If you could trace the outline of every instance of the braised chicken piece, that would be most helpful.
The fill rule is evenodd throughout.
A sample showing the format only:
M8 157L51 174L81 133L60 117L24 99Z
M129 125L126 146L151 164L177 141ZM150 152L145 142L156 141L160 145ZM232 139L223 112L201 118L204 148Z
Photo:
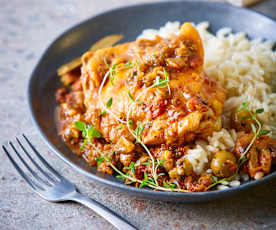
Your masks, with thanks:
M251 176L252 178L259 179L266 174L270 172L272 165L276 165L276 141L267 136L262 136L257 138L250 149L246 156L248 160L244 165L243 170ZM234 152L239 158L247 148L252 140L255 134L245 134L238 138L235 147Z
M193 166L185 156L190 148L189 144L197 138L206 138L221 129L221 114L226 95L225 90L203 72L203 65L204 55L202 42L196 29L189 23L184 23L178 35L173 34L167 39L156 36L154 40L141 39L136 41L85 53L82 57L81 72L78 67L62 75L62 80L66 86L71 86L70 92L67 88L60 88L56 94L56 98L59 103L58 120L58 126L59 134L73 151L78 155L83 157L93 166L97 166L98 171L110 174L114 174L114 166L123 172L142 181L147 174L153 178L153 168L156 167L155 172L158 177L156 181L157 185L167 184L169 187L177 184L179 188L191 191L205 191L213 181L209 174L200 176L195 174ZM98 138L90 138L87 142L88 128L92 127L99 133ZM82 122L86 129L85 133L76 126L76 121ZM140 186L140 182L136 182L131 185ZM153 157L156 165L152 168ZM104 156L110 160L100 160ZM126 178L127 183L133 183Z
M113 143L119 151L130 152L134 149L133 144L135 139L129 131L126 124L127 120L131 120L131 129L135 129L139 123L143 125L143 131L140 139L147 145L156 145L165 144L170 145L181 144L193 141L196 137L205 138L221 128L220 116L226 96L225 90L203 72L203 65L204 53L201 39L196 29L190 23L186 23L181 28L180 35L172 35L168 40L157 36L154 40L147 40L143 39L92 52L88 52L82 56L82 72L81 79L84 96L84 104L86 108L85 121L93 125L102 135L106 142ZM169 165L165 167L172 168Z

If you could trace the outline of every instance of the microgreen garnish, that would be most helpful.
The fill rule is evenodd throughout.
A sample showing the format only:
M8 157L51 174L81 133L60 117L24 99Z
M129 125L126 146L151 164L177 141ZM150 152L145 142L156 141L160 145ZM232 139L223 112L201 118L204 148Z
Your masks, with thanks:
M124 126L125 125L121 124L118 129L121 130Z
M163 68L164 76L165 74L165 79L160 79L160 76L157 75L154 81L154 84L149 88L158 87L164 87L168 85L169 81L168 75L166 70L167 69Z
M135 179L136 175L136 171L134 162L131 162L128 167L125 168L131 170L132 174L132 175Z
M129 61L125 63L124 66L126 68L133 68L135 66Z
M107 113L105 110L101 112L100 115L101 116L108 114Z
M150 178L146 172L145 170L144 173L144 178L140 184L139 188L144 188L142 187L151 185L155 186L154 181L153 183L152 178Z
M96 129L92 126L90 126L88 130L88 138L95 137L93 138L98 138L102 137L100 133L99 133L97 129Z
M97 166L100 167L98 166L102 163L101 162L105 161L105 157L100 157L95 159L97 162Z
M141 104L143 103L138 100L144 93L145 92L142 92L134 99L130 93L128 93L129 96L132 102L128 111L127 116L127 125L128 129L132 135L136 139L136 143L138 143L142 145L142 146L150 157L151 159L151 171L152 169L151 175L156 185L159 186L157 181L158 177L157 172L157 168L160 167L160 164L156 163L153 156L152 155L147 146L143 143L141 139L141 135L144 129L145 125L146 124L141 125L138 121L137 124L136 128L134 131L130 126L134 123L129 119L133 106L137 104ZM149 89L157 87L166 87L167 85L169 93L171 94L171 92L169 84L169 77L167 72L165 68L163 68L163 72L165 79L160 79L160 76L156 76L155 80L152 86L151 86L146 89ZM139 65L138 61L136 65Z
M255 114L259 114L264 112L264 109L262 107L261 109L257 109L255 112Z
M101 95L102 89L107 79L110 74L110 71L107 71L100 85L98 92L100 102L102 107L104 107L104 110L112 116L118 121L124 124L126 124L126 121L125 121L121 119L120 118L120 117L107 108L107 107L103 102L101 99Z
M272 132L269 130L261 130L259 134L262 135L266 135Z
M116 174L116 178L123 181L125 180L125 177L122 175L118 174L117 176Z
M163 185L164 187L172 190L173 189L177 188L177 185L175 183L171 183L169 182L163 181Z
M116 71L115 69L117 65L117 63L113 64L110 68L110 66L107 62L106 58L104 56L104 61L105 65L110 69L108 71L109 75L109 79L112 85L113 85L114 77L115 74L116 76Z
M164 167L164 165L163 165L166 160L164 159L160 159L162 160L156 161L155 162L157 168L162 167ZM145 165L150 165L153 163L151 162L145 162L141 164Z
M146 124L142 124L139 122L137 122L137 126L135 130L135 133L137 138L136 139L136 143L139 142L141 142L141 135L144 129L145 125Z
M107 102L106 105L107 107L111 107L113 100L111 97Z
M218 178L216 176L212 175L211 176L214 182L217 182L218 180Z
M115 74L116 76L116 70L115 69L117 65L116 63L112 65L109 70L109 74L110 74L109 78L112 85L113 85L114 77Z
M87 143L90 142L92 137L94 138L98 138L102 137L100 133L99 133L97 129L95 129L93 125L87 125L83 122L81 121L77 121L75 122L75 126L78 130L82 131L82 137L84 138L84 142L83 143L80 147L80 150L82 150Z
M249 106L249 104L246 97L242 103L242 104L238 109L239 113L241 111L243 111L249 114L249 118L243 118L246 119L251 119L253 122L249 125L251 125L252 132L254 133L254 136L244 152L241 155L239 161L240 162L241 160L249 151L256 139L257 138L263 135L266 135L270 133L270 131L268 130L262 130L262 125L258 119L257 118L257 114L260 114L264 112L264 108L256 109L255 112L250 111Z
M153 87L165 87L167 85L168 81L166 80L160 79L160 76L156 76L154 83L152 86Z
M257 120L257 115L263 113L264 109L263 108L257 109L256 108L255 112L250 111L249 106L249 104L246 97L242 103L238 108L238 112L244 111L245 112L249 114L248 116L244 116L241 118L246 120L251 118L252 122L253 123L250 123L252 131L254 135L254 136L249 144L245 150L241 155L238 161L238 166L235 172L232 176L218 180L218 178L212 175L212 180L213 178L214 183L209 186L208 186L207 190L219 184L226 185L228 185L230 181L236 177L240 170L240 169L244 163L248 161L248 159L246 155L250 150L256 139L261 136L269 134L272 131L268 130L264 130L262 129L262 125L258 119Z
M164 167L164 164L166 160L164 159L160 159L162 160L157 161L156 165L157 163L157 167Z
M133 102L136 104L144 104L144 102L142 101L135 101L135 100L130 93L129 91L128 94L129 97L132 101Z
M213 175L211 176L214 182L212 185L213 188L214 186L220 184L224 185L228 185L229 183L227 180L227 178L224 178L220 180L215 176Z
M247 102L247 97L245 97L244 101L242 103L238 108L238 112L239 112L243 110L248 111L249 109L249 104Z
M85 139L81 146L80 145L80 150L82 150L88 142L88 139Z
M165 68L163 66L163 71L165 76L165 80L167 80L168 81L167 85L169 93L170 94L171 94L171 90L169 85L169 77Z
M212 179L213 179L214 183L213 183L207 187L207 190L209 190L209 189L214 187L220 184L225 185L229 185L230 181L232 181L238 174L240 170L240 169L242 166L248 159L244 156L241 160L235 172L232 176L225 178L223 178L219 180L217 176L211 175Z
M75 123L75 127L79 130L82 131L86 131L86 124L85 123L80 121L76 121Z
M109 68L109 66L107 62L106 57L104 57L104 61L105 65Z

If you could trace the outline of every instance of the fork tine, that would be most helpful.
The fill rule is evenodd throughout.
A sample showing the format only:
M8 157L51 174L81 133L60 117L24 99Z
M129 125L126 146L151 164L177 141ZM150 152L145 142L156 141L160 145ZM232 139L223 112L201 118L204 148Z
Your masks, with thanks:
M55 169L51 167L48 163L40 154L34 147L28 139L23 133L22 135L26 141L35 153L37 156L46 167L56 176L60 179L64 179L62 180L66 179L58 173Z
M34 190L38 190L39 189L43 190L43 189L32 181L23 171L14 160L11 156L9 152L8 151L5 146L2 146L3 149L6 154L13 165L17 171L23 178Z
M23 158L21 156L17 150L12 143L13 142L9 142L10 145L18 157L21 161L31 174L31 175L39 181L49 186L51 186L51 184L48 184L50 183L46 181L41 178L37 173L33 171Z
M43 175L49 179L52 183L57 183L57 181L55 180L40 167L37 163L30 155L22 144L19 140L20 139L16 138L17 141L20 146L30 160L41 173L43 173Z

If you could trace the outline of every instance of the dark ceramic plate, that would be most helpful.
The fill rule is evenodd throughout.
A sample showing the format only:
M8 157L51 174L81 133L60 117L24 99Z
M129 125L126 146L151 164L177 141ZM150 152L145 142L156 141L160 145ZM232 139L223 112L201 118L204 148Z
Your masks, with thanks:
M125 34L123 42L135 40L142 30L148 28L158 28L167 22L176 20L181 22L190 21L197 23L203 21L209 21L211 24L211 31L216 32L219 28L227 26L233 28L234 32L241 31L248 33L249 37L260 37L276 41L276 22L264 16L249 10L235 7L226 4L195 1L177 1L175 2L163 2L138 5L112 10L96 16L81 23L67 31L55 40L45 52L31 76L28 89L28 98L32 117L35 124L44 140L57 155L75 169L90 178L103 184L114 187L128 193L150 199L169 201L188 202L199 202L213 200L235 194L266 182L276 177L276 173L271 174L258 181L253 181L242 185L236 188L232 188L225 190L220 190L203 193L177 193L161 192L144 189L139 189L125 185L120 182L114 177L97 172L95 168L89 166L83 159L79 158L72 153L57 134L54 112L56 107L55 96L56 89L61 86L56 71L59 66L79 56L87 50L94 42L107 35L117 33Z

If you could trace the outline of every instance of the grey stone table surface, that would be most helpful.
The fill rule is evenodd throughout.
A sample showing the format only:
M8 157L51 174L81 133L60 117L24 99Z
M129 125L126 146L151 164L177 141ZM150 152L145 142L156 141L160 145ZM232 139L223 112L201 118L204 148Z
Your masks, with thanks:
M1 0L0 7L0 144L6 144L8 140L22 133L26 133L33 141L38 148L54 167L78 186L82 192L96 199L128 220L140 229L152 230L159 229L276 229L273 225L276 221L276 180L268 184L231 198L202 204L182 204L151 201L127 195L108 187L96 183L79 174L54 155L42 141L38 133L31 122L26 100L26 88L30 74L42 53L50 43L62 32L73 25L102 11L123 5L149 1L127 0L34 0ZM0 229L7 230L18 229L22 230L35 229L66 229L70 230L101 229L109 230L114 228L102 218L90 210L80 205L71 203L55 204L43 200L33 193L12 167L4 153L0 149ZM268 0L252 7L272 17L276 17L276 0Z

